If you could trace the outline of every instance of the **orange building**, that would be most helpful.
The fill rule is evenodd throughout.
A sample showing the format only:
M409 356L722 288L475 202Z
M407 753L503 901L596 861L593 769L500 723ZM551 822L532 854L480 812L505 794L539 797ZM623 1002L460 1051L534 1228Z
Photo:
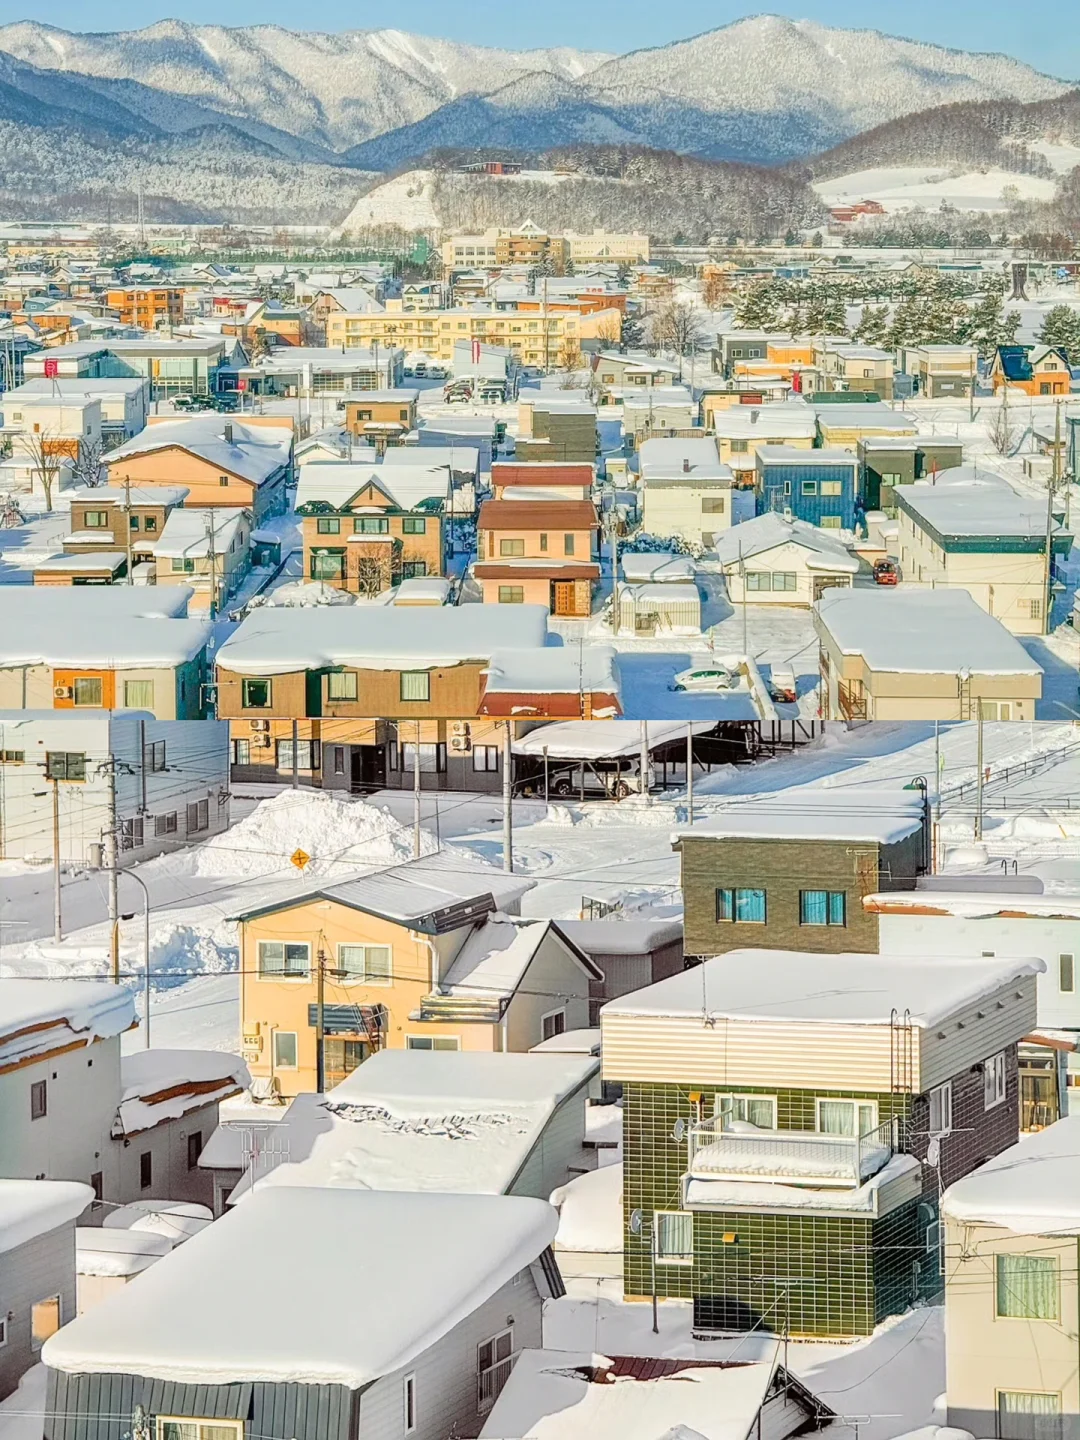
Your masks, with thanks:
M580 500L487 500L481 507L478 522L477 562L473 573L482 586L485 604L541 604L558 616L587 617L591 612L592 587L600 576L600 566L594 558L595 538L600 527L595 506L591 502Z
M183 288L166 286L120 286L111 288L106 293L105 302L109 309L116 311L122 323L146 329L153 329L165 325L179 325L183 319Z
M998 347L991 369L991 378L995 395L1005 387L1032 396L1068 396L1071 385L1071 372L1067 355L1064 351L1047 345L1011 345Z

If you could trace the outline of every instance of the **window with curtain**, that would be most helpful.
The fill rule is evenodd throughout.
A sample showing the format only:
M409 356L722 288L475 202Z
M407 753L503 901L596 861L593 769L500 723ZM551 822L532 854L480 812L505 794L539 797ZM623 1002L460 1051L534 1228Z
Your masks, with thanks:
M401 671L400 676L400 699L404 702L426 702L430 700L430 674L425 671Z
M101 678L91 677L79 677L74 680L73 694L75 706L101 707L103 702L103 686Z
M654 1235L655 1255L658 1263L679 1264L693 1264L693 1217L691 1213L673 1212L656 1212L654 1219Z
M355 701L358 697L358 677L356 672L332 671L327 676L327 698L331 701Z
M1057 1257L998 1253L995 1264L996 1288L996 1312L999 1318L1012 1318L1053 1321L1059 1319L1059 1268Z
M877 1104L847 1099L818 1099L816 1103L817 1111L817 1130L824 1134L853 1137L866 1135L877 1127Z
M306 943L266 941L259 941L258 946L258 971L260 976L267 977L303 978L308 975L310 968L310 946Z
M714 1104L714 1114L720 1118L725 1126L731 1121L747 1122L763 1129L775 1129L777 1104L775 1097L751 1095L729 1095L717 1095Z
M1060 1440L1062 1433L1061 1394L1035 1392L998 1391L998 1433L1001 1440Z
M1059 989L1061 993L1073 993L1075 988L1075 976L1074 955L1070 953L1060 953L1059 958Z
M124 680L124 708L152 710L154 705L154 682L150 680Z
M341 944L338 948L338 968L345 972L345 979L352 981L359 981L370 984L390 984L392 979L391 964L391 947L380 945L359 945Z
M735 919L737 923L765 923L766 911L765 890L750 888L741 888L735 890Z

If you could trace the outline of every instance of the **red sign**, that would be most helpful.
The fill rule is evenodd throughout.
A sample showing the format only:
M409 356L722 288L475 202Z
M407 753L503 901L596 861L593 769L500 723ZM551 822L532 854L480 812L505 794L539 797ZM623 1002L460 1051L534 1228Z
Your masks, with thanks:
M59 372L58 361L55 359L46 359L44 362L44 378L53 379L57 378Z
M237 390L244 393L248 387L248 382L246 378L238 378L237 383Z
M479 363L481 356L481 342L477 339L472 340L472 361L474 364Z

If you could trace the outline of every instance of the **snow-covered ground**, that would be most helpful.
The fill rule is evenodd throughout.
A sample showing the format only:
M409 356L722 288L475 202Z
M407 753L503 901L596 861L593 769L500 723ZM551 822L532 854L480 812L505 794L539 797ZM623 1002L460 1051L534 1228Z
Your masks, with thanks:
M960 167L884 167L856 172L816 183L813 188L822 200L829 205L842 205L877 200L890 214L916 208L936 209L945 204L960 210L983 212L1006 211L1015 200L1050 201L1057 190L1057 180L992 168L982 171L964 170Z
M431 196L434 172L427 170L414 170L393 178L360 196L340 227L343 233L374 225L395 225L407 230L428 231L438 229L440 224Z

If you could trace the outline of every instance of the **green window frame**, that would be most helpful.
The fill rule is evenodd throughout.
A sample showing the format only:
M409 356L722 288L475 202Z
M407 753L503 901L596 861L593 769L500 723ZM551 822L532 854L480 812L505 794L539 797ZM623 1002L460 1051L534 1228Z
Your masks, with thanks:
M358 697L358 674L353 671L330 671L327 676L327 700L333 702L341 702L356 701Z
M248 677L241 680L241 705L243 709L267 709L272 707L272 682L270 678L258 677Z
M341 522L339 517L318 517L316 523L316 530L318 534L339 535L341 530Z
M426 671L401 671L399 685L399 697L402 702L421 703L426 703L430 701L430 673Z
M84 528L92 529L96 529L100 528L105 529L109 528L109 512L102 510L84 512L83 519Z
M426 534L426 518L421 516L404 516L402 520L402 533L410 535L421 535Z
M346 555L344 551L320 552L316 551L311 555L310 564L310 575L312 580L343 580L346 575Z
M998 1319L1056 1321L1060 1319L1060 1268L1057 1256L1015 1254L999 1252L995 1257L995 1312Z
M507 558L523 558L525 551L525 544L523 539L508 538L499 540L499 549L500 557Z
M389 534L389 517L381 516L358 516L354 518L353 527L354 533L367 534Z

